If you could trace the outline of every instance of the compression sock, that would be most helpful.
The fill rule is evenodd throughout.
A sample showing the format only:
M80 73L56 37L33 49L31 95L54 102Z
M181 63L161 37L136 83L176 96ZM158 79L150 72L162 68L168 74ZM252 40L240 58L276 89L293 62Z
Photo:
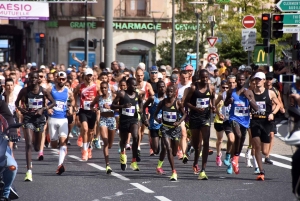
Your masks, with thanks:
M59 155L59 159L58 166L61 165L64 161L66 154L67 147L65 146L61 146L60 149Z

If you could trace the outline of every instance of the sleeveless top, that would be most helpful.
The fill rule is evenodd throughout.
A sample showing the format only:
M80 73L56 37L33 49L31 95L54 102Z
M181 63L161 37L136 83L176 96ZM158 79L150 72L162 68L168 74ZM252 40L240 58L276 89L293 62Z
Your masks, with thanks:
M100 112L114 112L114 110L110 109L108 109L104 108L104 104L108 104L110 107L112 103L113 102L112 97L110 94L108 97L109 98L103 99L103 96L100 96L98 106L99 104Z
M166 99L163 100L162 113L162 121L163 125L172 126L173 128L173 124L177 121L178 121L179 117L179 112L176 107L176 98L170 107L167 107L165 104Z
M272 102L269 96L269 91L268 89L264 89L266 90L261 94L258 95L253 92L256 103L258 107L258 111L254 111L254 110L251 111L252 115L252 121L255 120L267 120L268 116L272 111Z
M154 114L158 105L161 100L158 99L158 94L155 94L155 97L153 103L151 107L149 107L149 111L148 109L150 115L149 124L149 129L158 129L162 126L158 122L154 120ZM161 119L162 117L162 110L160 110L157 116L158 119Z
M138 111L136 110L140 109L138 107L138 93L136 92L133 93L135 94L133 98L130 98L126 90L125 93L124 98L121 98L119 102L120 105L125 105L123 104L131 103L132 106L129 108L122 108L120 112L120 121L136 119L138 118Z
M30 116L35 115L35 112L39 109L43 108L45 105L45 100L43 91L43 87L39 86L39 90L37 94L35 94L31 91L28 91L28 87L27 90L27 94L24 102L26 107L28 111L29 112L24 115L28 115Z
M210 117L210 101L211 93L208 85L206 86L207 88L205 92L204 93L200 92L198 85L196 85L196 88L189 102L197 108L204 108L204 111L200 113L199 113L196 111L191 109L190 112L190 119L197 120L199 120L199 118L204 119L209 119Z
M231 105L230 111L229 114L229 121L235 121L247 128L249 128L250 121L249 106L250 105L249 100L244 96L246 95L237 95L236 90L235 88L232 93L233 102Z
M85 110L90 110L90 105L91 103L97 95L97 88L95 83L94 83L90 86L86 86L85 83L82 83L80 89L80 108L84 109Z
M56 103L56 104L53 108L53 115L49 115L53 118L63 119L67 117L66 111L67 111L68 92L68 88L66 87L65 86L62 92L61 90L61 92L56 89L56 86L54 86L53 88L52 86L51 94ZM51 104L50 102L49 104Z

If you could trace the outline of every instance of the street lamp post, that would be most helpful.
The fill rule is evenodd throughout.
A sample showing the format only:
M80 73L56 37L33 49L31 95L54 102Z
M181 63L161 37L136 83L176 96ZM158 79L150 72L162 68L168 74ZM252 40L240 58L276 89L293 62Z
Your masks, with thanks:
M198 4L208 4L208 2L198 1L192 1L194 2L189 2L190 4L194 4L195 10L195 14L197 21L197 30L196 45L196 70L198 69L199 61L199 23L200 13L197 11L196 6Z
M175 0L172 0L172 38L171 40L172 46L171 50L172 48L171 60L171 64L172 68L175 68Z
M153 60L155 65L156 65L156 56L157 50L156 52L157 44L157 22L153 14L156 13L163 13L160 11L151 11L153 19L154 29L154 41L155 51L153 56L154 56ZM161 17L158 19L161 19L162 15Z
M88 39L88 32L87 17L87 0L85 2L85 47L84 52L85 56L84 54L84 59L87 63L88 65L88 48L89 44Z

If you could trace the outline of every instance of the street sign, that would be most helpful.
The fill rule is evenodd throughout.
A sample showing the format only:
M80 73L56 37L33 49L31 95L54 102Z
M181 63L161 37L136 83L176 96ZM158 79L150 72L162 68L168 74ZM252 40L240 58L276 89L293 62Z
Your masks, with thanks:
M283 30L284 33L296 33L300 32L300 27L284 27Z
M249 15L248 15L244 17L242 21L243 26L248 29L253 28L255 26L256 22L255 18L253 17L255 16Z
M210 46L213 47L214 47L214 46L216 43L218 39L218 37L207 37L207 40Z
M210 47L209 49L208 47L208 53L217 53L218 49L214 47Z
M265 47L263 44L259 44L255 46L253 53L253 63L257 65L268 65L267 58L267 54L264 50L264 46ZM274 65L275 55L275 46L274 44L270 44L271 50L273 50L273 51L269 53L270 62L270 66L272 66Z
M300 14L294 13L285 13L283 18L283 24L286 25L299 25L300 23Z
M244 51L253 51L254 50L254 46L250 45L252 46L244 46Z
M241 42L242 46L255 46L256 44L256 29L242 29L242 40Z
M300 9L300 0L283 0L279 1L276 5L278 9L282 12L298 12Z
M210 59L212 59L213 57L215 65L217 62L218 64L219 59L219 55L216 53L210 53L209 55L208 53L207 60L209 63Z

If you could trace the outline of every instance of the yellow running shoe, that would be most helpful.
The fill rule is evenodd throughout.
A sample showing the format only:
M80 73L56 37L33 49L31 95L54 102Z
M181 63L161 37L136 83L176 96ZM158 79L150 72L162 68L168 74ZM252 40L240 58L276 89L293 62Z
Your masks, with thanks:
M106 167L106 172L107 174L111 174L112 170L110 166L108 164Z
M171 178L170 176L170 181L177 181L177 173L175 172L173 172Z
M121 168L124 172L127 167L127 163L126 165L127 161L127 157L126 154L120 154L120 158Z
M26 172L26 175L24 181L32 181L33 180L32 177L32 172Z
M139 168L137 162L132 162L130 166L132 170L137 171L139 171Z
M205 172L206 171L202 171L202 173L201 171L198 177L199 180L208 180L208 178Z

